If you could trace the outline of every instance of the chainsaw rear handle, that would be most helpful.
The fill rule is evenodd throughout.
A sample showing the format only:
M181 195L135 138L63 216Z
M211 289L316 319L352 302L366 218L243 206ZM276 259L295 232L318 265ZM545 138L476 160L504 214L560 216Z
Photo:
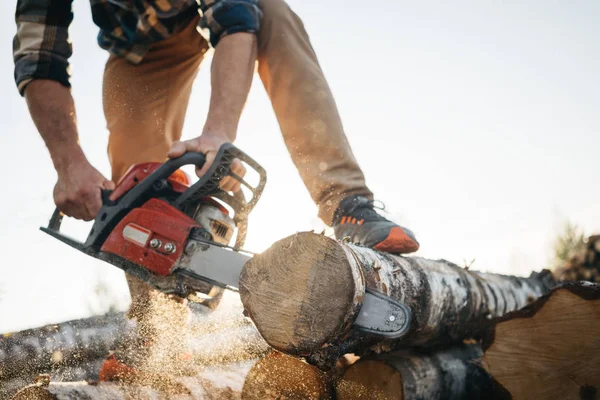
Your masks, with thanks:
M118 223L122 217L132 209L139 206L149 199L155 182L167 178L180 168L186 165L194 165L201 169L206 161L205 155L197 152L187 152L180 157L168 160L119 199L114 202L110 200L111 190L101 190L102 206L96 218L85 244L64 236L60 233L60 229L64 215L57 207L52 215L47 228L40 228L45 232L70 245L86 253L97 251L111 231Z
M197 152L187 152L177 158L168 160L149 176L129 191L123 198L124 201L128 196L132 200L140 196L149 189L150 189L155 182L161 179L165 179L172 175L177 170L183 166L188 165L194 165L198 168L202 168L206 160L205 155ZM64 214L57 208L56 208L48 224L48 229L58 232L60 228ZM110 198L112 191L101 189L101 197L103 206L110 206L116 204Z

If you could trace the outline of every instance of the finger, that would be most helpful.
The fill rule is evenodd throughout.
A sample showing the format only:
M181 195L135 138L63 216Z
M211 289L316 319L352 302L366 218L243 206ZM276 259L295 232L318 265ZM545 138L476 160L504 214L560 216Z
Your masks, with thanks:
M101 185L103 189L108 190L114 190L116 185L115 184L114 182L107 180L105 180Z
M233 162L231 167L231 171L235 174L242 178L246 175L247 170L243 164L240 160L236 158Z
M233 187L231 189L232 192L236 193L240 191L241 189L241 183L239 181L235 180L233 180Z
M102 206L101 186L99 187L89 195L86 200L85 204L85 208L88 214L87 216L91 219L93 219L96 217Z
M206 160L203 166L199 171L197 169L196 173L198 177L204 176L212 164L216 156L216 152L214 151L210 151L205 154L206 158Z
M185 153L186 151L186 147L184 143L180 141L175 141L172 145L170 150L168 151L167 156L170 158L175 158L179 157Z
M72 218L79 220L83 220L86 214L86 210L77 202L70 201L66 201L62 209L60 209L62 213Z
M228 176L227 175L220 183L220 188L225 191L232 191L233 187L234 188L236 180Z
M96 187L88 191L84 192L77 201L78 207L80 211L80 218L86 221L89 221L95 218L102 205L101 194L100 187Z

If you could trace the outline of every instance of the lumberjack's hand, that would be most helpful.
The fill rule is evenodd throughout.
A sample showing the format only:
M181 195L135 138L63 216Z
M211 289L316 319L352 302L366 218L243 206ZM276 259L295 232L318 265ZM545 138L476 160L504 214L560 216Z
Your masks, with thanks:
M180 156L189 151L203 153L206 157L206 161L202 169L197 169L196 173L199 178L204 175L212 164L218 150L222 144L230 142L226 137L208 133L205 133L197 138L185 141L178 141L173 144L171 149L167 154L169 158L175 158ZM240 183L227 175L220 183L221 190L236 192L240 191ZM245 177L246 170L240 160L235 159L231 166L231 171L235 174L241 177Z
M54 188L54 200L57 207L66 215L78 219L88 221L93 220L96 216L102 205L101 194L101 189L114 190L114 183L108 180L99 172L86 160L71 163L68 167L58 171L58 180Z

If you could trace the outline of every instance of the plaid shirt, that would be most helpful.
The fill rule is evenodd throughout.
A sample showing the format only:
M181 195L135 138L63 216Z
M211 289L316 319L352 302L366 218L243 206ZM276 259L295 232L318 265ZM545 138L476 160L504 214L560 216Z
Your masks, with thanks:
M215 47L220 39L226 35L239 32L257 33L262 13L258 7L258 0L90 0L94 22L100 27L98 42L101 47L136 64L141 62L152 43L168 38L183 23L188 22L201 11L200 27L209 29L211 46ZM68 59L72 54L72 48L68 36L68 28L73 18L71 7L72 0L18 0L16 13L17 31L13 41L13 53L15 65L15 80L20 93L23 94L26 85L34 79L53 79L70 88L70 71Z

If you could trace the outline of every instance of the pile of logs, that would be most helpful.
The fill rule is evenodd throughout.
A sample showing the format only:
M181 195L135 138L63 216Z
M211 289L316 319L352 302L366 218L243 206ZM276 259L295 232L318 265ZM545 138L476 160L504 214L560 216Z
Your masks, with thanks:
M171 376L168 371L158 377L151 376L145 381L110 383L55 383L42 376L37 383L21 390L13 399L68 399L85 397L91 399L199 399L203 398L246 399L511 399L599 399L600 384L600 285L586 282L559 282L546 270L523 277L483 273L459 267L447 261L392 255L311 233L300 233L279 241L247 263L240 278L240 310L249 318L214 316L219 310L197 317L198 328L192 340L195 360L202 367L191 377ZM367 291L381 293L411 309L407 332L392 339L358 328L355 323ZM52 346L20 344L25 357L16 357L13 367L0 374L0 386L21 368L45 373L56 349ZM108 340L130 335L130 323L119 316L112 322L106 320L103 324L118 333L99 345L91 345L97 354L80 363L92 366L96 356L115 345ZM0 363L8 359L4 342L18 337L0 339ZM62 349L61 354L73 363L84 358ZM245 346L246 357L229 357L230 353ZM48 349L42 358L26 348ZM598 266L597 253L586 266ZM599 239L588 242L588 249L595 249ZM53 339L67 347L66 340ZM29 343L21 337L18 343Z
M284 356L266 358L249 373L242 394L247 398L276 398L405 399L478 399L482 398L563 399L571 398L594 399L600 387L600 286L586 283L557 283L548 270L532 274L529 278L481 273L464 269L446 261L390 255L310 233L300 233L282 240L247 263L240 280L240 295L247 314L269 346L295 359L282 361ZM404 336L392 340L366 332L353 325L367 290L380 292L409 307L413 311L409 329ZM339 363L350 354L359 359L354 364ZM286 378L297 375L305 385Z
M325 370L331 368L340 357L350 352L362 356L382 348L389 350L397 348L429 348L458 342L464 339L481 337L488 321L519 309L548 292L555 283L549 271L533 274L527 278L481 273L464 269L444 260L432 260L416 257L404 257L381 253L371 249L339 242L328 237L311 233L300 233L275 243L263 253L255 256L246 265L240 278L240 296L246 312L268 344L275 349L288 354L304 357L312 364ZM390 341L352 327L367 290L381 292L413 310L409 329L403 337Z
M526 307L508 314L489 323L486 335L481 341L470 340L443 348L433 349L407 349L350 359L347 355L332 370L323 371L298 358L276 352L267 355L250 369L242 390L242 399L368 399L387 400L432 399L463 400L496 399L569 399L598 400L600 394L600 285L589 283L568 283L560 285Z
M588 238L582 247L574 250L566 264L555 271L557 278L562 281L587 281L600 283L600 235L596 235Z

